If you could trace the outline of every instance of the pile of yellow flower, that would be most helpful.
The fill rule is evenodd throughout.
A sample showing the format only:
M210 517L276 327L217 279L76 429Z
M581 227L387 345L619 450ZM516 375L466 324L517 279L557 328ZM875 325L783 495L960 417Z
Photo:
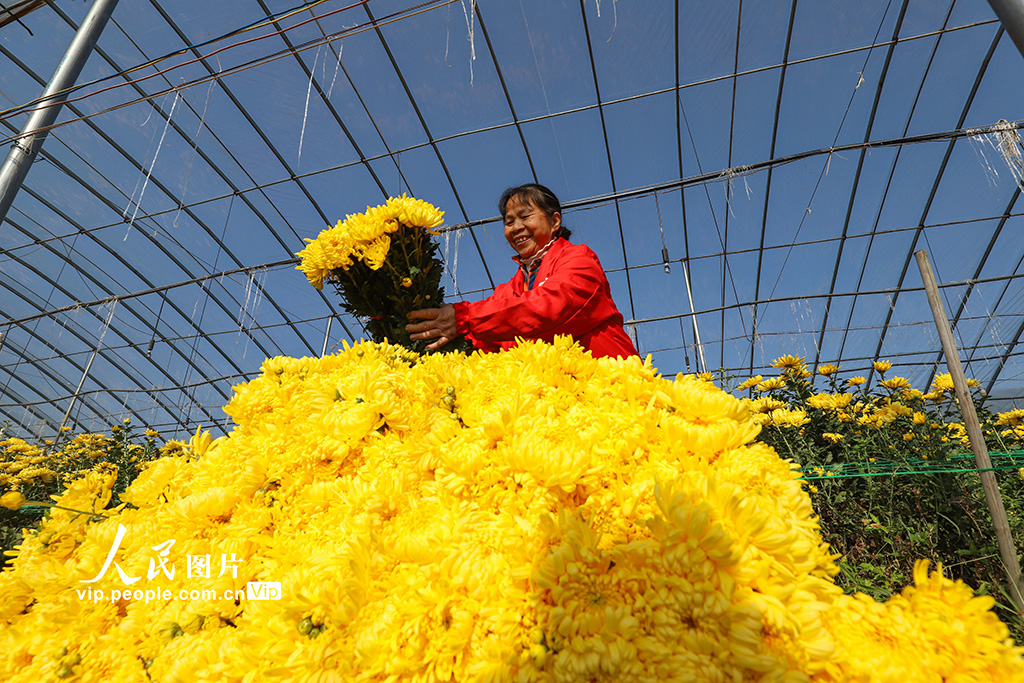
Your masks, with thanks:
M76 482L59 503L90 515L55 510L38 532L27 533L12 570L0 573L0 679L7 681L508 681L1024 681L1022 653L990 610L992 601L919 566L915 586L885 604L843 595L833 582L835 556L822 544L802 480L769 448L754 441L759 430L742 402L693 376L667 381L639 359L596 359L561 337L552 345L528 342L498 354L416 356L401 347L363 342L327 358L271 358L225 409L238 425L226 439L196 435L187 454L162 458L148 467L101 522L90 521L112 483L98 474Z

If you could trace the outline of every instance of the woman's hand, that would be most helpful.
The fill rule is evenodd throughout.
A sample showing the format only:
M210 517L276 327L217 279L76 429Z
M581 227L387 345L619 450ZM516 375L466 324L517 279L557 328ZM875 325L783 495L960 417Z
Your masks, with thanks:
M435 350L454 340L458 335L456 327L455 311L453 305L447 304L437 308L430 308L411 311L406 315L410 320L417 319L422 320L422 322L407 324L405 329L413 340L436 340L426 347L430 350Z

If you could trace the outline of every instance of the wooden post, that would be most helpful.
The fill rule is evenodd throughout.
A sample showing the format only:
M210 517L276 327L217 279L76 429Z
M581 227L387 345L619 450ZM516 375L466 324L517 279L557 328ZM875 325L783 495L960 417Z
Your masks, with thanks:
M919 250L914 254L918 264L935 321L963 420L975 457L986 499L994 526L1001 558L1009 580L1011 597L1019 613L1024 609L1024 588L1021 581L1021 569L1009 526L1000 490L997 483L974 405L967 386L958 352L926 250Z

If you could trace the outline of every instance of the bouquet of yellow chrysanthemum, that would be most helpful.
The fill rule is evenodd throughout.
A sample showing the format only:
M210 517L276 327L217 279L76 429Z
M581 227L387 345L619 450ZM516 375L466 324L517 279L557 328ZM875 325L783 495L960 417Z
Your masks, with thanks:
M331 282L340 294L344 310L365 320L367 331L376 342L389 341L422 352L428 342L411 340L405 329L407 313L412 310L441 306L445 292L440 284L443 266L430 230L443 224L443 212L427 202L402 195L376 207L368 207L365 213L349 215L332 228L324 230L297 255L302 259L298 267L316 289L322 289L324 282Z

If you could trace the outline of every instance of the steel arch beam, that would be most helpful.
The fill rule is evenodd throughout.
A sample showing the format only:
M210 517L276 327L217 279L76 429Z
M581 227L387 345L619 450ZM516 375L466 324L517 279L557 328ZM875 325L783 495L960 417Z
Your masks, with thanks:
M56 120L67 97L66 90L74 85L119 0L95 0L90 8L45 88L40 99L44 102L31 112L18 139L12 146L4 162L0 166L0 223L1 225L47 136L49 128Z
M117 151L131 164L144 173L144 168L104 131L90 119L85 119L86 125ZM50 162L55 164L115 213L119 213L117 207L107 198L97 192L75 174L52 158ZM140 231L145 238L183 272L191 276L191 271L162 244L146 231ZM89 235L93 240L101 244L110 254L138 277L149 284L136 269L125 261L119 254L93 235ZM32 78L41 82L41 78L0 44L0 52L20 66ZM211 230L193 214L189 212L190 216L216 240ZM214 298L217 305L230 317L232 313L219 298ZM50 204L36 196L39 200L71 223L76 224ZM152 182L173 200L173 195L156 180L150 178ZM266 356L274 355L267 351L257 339L253 338L253 341ZM74 105L68 105L69 109L78 113ZM232 260L238 261L232 256ZM76 225L81 231L81 227Z
M793 0L790 12L784 51L783 61L781 66L778 93L776 100L769 157L774 158L776 149L782 100L784 91L785 79L789 58L797 5L797 0ZM771 166L767 171L765 195L763 206L761 231L755 280L755 300L760 299L760 287L766 238L767 223L772 183L773 169ZM752 312L751 353L749 372L753 376L755 349L758 337L757 329L758 325L757 308L755 303Z
M111 359L108 354L100 350L99 355L107 362L121 372L123 376L141 389L147 388L135 375L144 376L138 369L131 365L127 359L123 359L136 374L130 373L122 367L118 360ZM73 294L47 275L39 271L16 256L11 256L13 260L34 273L55 290L72 300L75 298ZM26 325L20 325L22 329L28 332L45 346L59 353L57 349L45 338L36 334L34 330L30 331ZM87 340L74 329L64 328L86 346L91 346L92 342ZM38 308L37 304L26 297L21 292L11 289L7 283L2 283L4 287L8 289L28 303ZM85 310L98 322L105 323L104 319L97 311L90 307ZM113 333L130 345L129 340L114 327ZM157 366L167 379L173 383L174 379L162 368ZM142 316L132 311L133 315L141 321L145 320ZM160 404L161 408L171 412L167 407ZM23 229L14 223L9 222L20 230ZM71 357L66 354L62 354L66 359ZM26 356L28 349L22 349Z
M870 139L892 57L899 40L899 35L910 0L904 0L893 30L892 39L886 55L876 90L864 137L865 143ZM861 150L858 156L858 160L837 253L829 290L830 294L834 292L841 267L841 263L860 180L866 156L866 150ZM816 356L812 368L816 369L821 361L821 350L826 332L832 300L830 296L826 301L821 326L816 345ZM953 7L952 3L946 17L947 23Z
M604 104L601 97L589 29L584 0L580 0L580 11L588 52L593 80L594 88L602 131L610 179L613 192L617 192L617 187L604 113ZM628 256L625 245L624 232L621 215L620 203L617 198L614 202L625 269L627 289L630 306L631 317L635 317L635 307L630 275L630 270ZM636 344L639 348L639 339L635 339Z
M916 230L897 284L897 289L893 296L893 300L886 317L875 352L876 357L880 354L885 340L886 334L908 271L919 239L924 229L930 209L956 143L955 138L948 145L921 215L919 226ZM983 60L972 88L960 115L956 128L961 129L967 116L997 46L1003 34L1003 29L1001 28L996 32L989 49ZM868 377L869 383L874 373L873 369Z

